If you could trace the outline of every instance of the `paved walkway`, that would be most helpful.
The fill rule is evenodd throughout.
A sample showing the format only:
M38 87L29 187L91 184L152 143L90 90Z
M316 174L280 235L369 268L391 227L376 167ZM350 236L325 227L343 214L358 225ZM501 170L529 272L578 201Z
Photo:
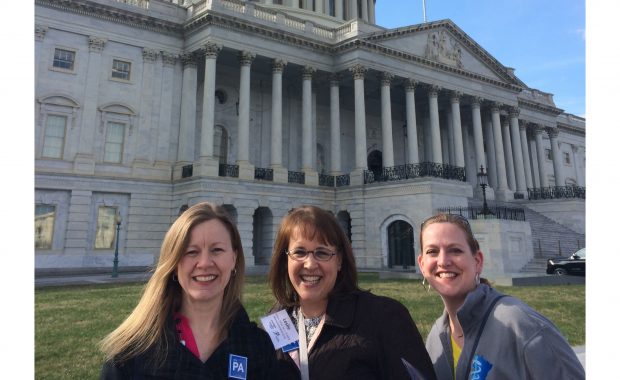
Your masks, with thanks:
M58 276L45 276L35 277L35 288L56 286L79 285L105 284L114 283L127 283L146 282L150 277L150 273L138 272L125 273L121 272L117 278L112 278L110 274L91 274ZM572 347L581 363L585 367L586 346L585 345ZM265 274L265 268L259 268L256 272L249 269L247 275Z

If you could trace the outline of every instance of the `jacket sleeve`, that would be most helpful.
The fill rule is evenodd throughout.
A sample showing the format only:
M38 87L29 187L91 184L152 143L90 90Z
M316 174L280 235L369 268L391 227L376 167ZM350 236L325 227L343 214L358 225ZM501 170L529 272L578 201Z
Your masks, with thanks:
M543 329L526 343L524 347L524 355L525 365L530 378L538 379L539 378L573 380L580 380L585 379L585 371L575 353L568 343L561 334L554 329L548 327Z
M425 347L424 342L414 322L405 306L397 301L391 299L386 301L385 305L379 305L383 310L384 319L377 322L382 325L382 330L381 342L384 355L382 373L382 379L412 379L408 373L403 363L403 359L413 366L418 373L423 376L423 380L435 380L436 378L432 363ZM414 378L418 380L419 376Z

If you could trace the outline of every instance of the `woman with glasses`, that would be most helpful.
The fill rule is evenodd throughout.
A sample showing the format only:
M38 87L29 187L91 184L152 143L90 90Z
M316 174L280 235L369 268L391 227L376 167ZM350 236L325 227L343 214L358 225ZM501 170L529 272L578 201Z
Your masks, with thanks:
M357 283L357 273L351 245L335 217L331 213L314 206L303 206L292 210L283 220L276 237L269 275L269 281L277 302L274 312L285 308L300 334L298 348L284 348L277 351L283 378L308 380L381 379L399 380L411 378L407 369L418 374L418 378L435 379L432 365L419 332L407 309L397 301L360 290Z
M101 372L101 379L214 379L239 378L271 380L277 378L277 363L274 348L267 333L250 320L241 303L242 288L244 281L244 255L238 230L223 208L204 202L193 206L182 213L165 235L156 269L147 284L138 305L122 324L101 342L106 361Z
M483 268L484 256L467 220L459 215L439 214L428 219L421 225L420 238L421 251L418 260L425 281L440 294L444 304L444 313L434 324L427 339L426 346L439 379L467 379L474 378L483 380L504 379L585 379L585 373L575 353L553 323L518 299L501 294L490 287L488 281L480 277Z

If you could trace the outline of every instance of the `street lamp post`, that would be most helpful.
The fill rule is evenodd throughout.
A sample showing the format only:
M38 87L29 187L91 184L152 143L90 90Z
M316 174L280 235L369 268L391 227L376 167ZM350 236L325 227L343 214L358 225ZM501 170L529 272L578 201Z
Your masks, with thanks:
M488 181L487 179L488 177L483 166L481 164L480 169L480 170L477 174L478 185L482 188L483 198L483 208L481 212L481 214L486 216L492 214L493 214L488 207L486 197L486 188L488 185Z
M111 277L114 278L118 277L118 255L120 232L120 228L122 220L120 213L117 213L115 217L116 229L116 245L113 263L113 268Z

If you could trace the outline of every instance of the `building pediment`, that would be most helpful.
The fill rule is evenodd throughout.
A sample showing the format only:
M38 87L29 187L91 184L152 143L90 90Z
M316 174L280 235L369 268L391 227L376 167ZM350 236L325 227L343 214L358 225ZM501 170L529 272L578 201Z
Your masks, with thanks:
M414 25L407 27L387 30L371 34L364 39L367 41L422 58L436 64L444 65L452 69L460 70L511 85L525 87L524 83L514 76L512 69L504 66L479 45L449 19L435 22Z

